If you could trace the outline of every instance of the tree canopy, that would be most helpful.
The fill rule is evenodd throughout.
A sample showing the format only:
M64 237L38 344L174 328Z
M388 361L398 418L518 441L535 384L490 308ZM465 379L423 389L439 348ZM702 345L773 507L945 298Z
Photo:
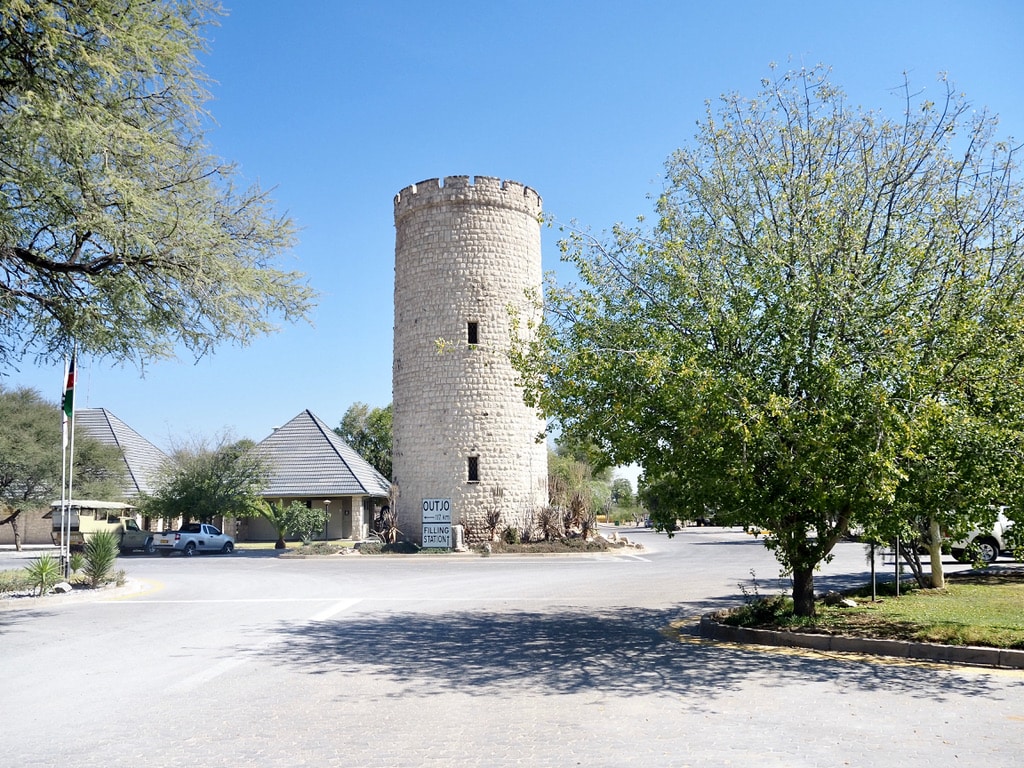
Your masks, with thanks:
M921 100L908 84L898 93L901 113L896 119L854 107L821 67L771 75L755 98L726 94L717 110L710 102L693 142L670 156L653 226L616 226L607 238L572 230L563 242L564 256L579 272L578 284L547 286L545 320L532 345L515 353L531 401L559 423L564 434L593 442L615 463L639 462L661 496L679 506L654 513L660 523L713 509L719 518L768 530L767 543L792 575L796 613L814 613L813 571L853 524L881 529L914 514L956 520L961 527L994 515L994 503L1018 505L1021 470L1021 365L1024 360L1024 218L1014 145L996 138L996 120L941 79L938 101Z
M204 443L180 447L173 452L170 461L152 494L140 500L140 507L146 516L168 520L179 518L186 522L193 520L208 522L218 516L253 517L265 513L265 506L260 495L268 480L269 470L264 460L253 448L255 444L251 440L230 441L223 437L219 445L212 447Z
M363 402L356 402L346 411L339 425L334 431L351 447L386 478L390 479L392 472L393 429L391 404L381 408L372 408Z
M45 400L35 390L24 388L9 390L0 385L0 517L5 505L11 508L22 506L44 507L60 496L61 470L61 411L59 406ZM109 500L121 499L125 468L122 452L115 446L103 445L76 429L73 492L76 497Z
M298 272L281 270L275 260L294 244L295 226L289 217L275 213L270 195L258 186L242 186L236 167L211 155L205 139L207 82L196 57L207 49L204 32L222 12L215 0L41 0L6 2L0 20L0 364L16 363L26 355L55 362L76 343L84 353L142 365L147 359L170 356L181 346L199 358L223 340L243 344L274 329L276 322L305 318L315 296Z
M278 537L274 549L286 549L285 537L289 535L297 535L304 543L310 541L316 532L325 531L329 513L324 508L308 506L301 501L293 500L287 505L282 502L270 503L264 500L259 506L260 513L273 527Z

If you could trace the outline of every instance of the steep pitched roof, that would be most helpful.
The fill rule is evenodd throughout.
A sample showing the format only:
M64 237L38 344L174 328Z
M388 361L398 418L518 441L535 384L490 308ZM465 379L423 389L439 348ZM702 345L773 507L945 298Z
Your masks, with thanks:
M258 444L255 448L268 459L271 466L271 478L263 496L312 496L353 495L388 496L391 484L320 419L306 409Z
M103 408L76 409L75 416L75 424L92 438L104 444L117 446L121 449L127 470L127 477L123 492L128 499L153 491L159 470L168 459L167 455L110 412Z

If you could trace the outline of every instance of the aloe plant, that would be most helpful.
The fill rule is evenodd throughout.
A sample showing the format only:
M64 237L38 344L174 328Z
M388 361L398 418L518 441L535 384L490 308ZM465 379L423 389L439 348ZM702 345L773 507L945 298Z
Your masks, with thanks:
M91 586L95 588L106 582L111 580L111 576L118 552L119 540L114 534L108 531L101 531L92 535L85 544L84 551L85 564L82 570Z
M33 586L38 588L38 595L42 596L60 581L62 574L60 564L54 557L48 554L44 554L25 568Z

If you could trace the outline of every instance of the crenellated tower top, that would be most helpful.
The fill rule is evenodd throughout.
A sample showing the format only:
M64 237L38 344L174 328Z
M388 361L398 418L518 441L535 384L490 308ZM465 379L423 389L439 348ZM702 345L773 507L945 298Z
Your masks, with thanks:
M394 214L397 223L408 211L436 205L465 204L506 208L524 213L534 218L541 216L542 200L534 190L518 182L486 176L446 176L443 180L436 178L425 180L402 189L394 199Z

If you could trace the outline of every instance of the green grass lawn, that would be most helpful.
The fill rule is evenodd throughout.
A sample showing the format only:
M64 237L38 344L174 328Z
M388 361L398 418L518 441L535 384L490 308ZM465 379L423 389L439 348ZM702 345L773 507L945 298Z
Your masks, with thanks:
M819 603L816 616L811 621L794 617L785 602L776 600L769 616L764 609L754 611L748 606L738 611L734 623L750 626L771 626L799 631L820 631L866 637L889 638L960 645L976 645L1006 648L1024 648L1024 572L1000 574L976 574L948 579L945 590L908 589L900 597L886 596L873 603L869 597L856 596L857 608L830 607Z

